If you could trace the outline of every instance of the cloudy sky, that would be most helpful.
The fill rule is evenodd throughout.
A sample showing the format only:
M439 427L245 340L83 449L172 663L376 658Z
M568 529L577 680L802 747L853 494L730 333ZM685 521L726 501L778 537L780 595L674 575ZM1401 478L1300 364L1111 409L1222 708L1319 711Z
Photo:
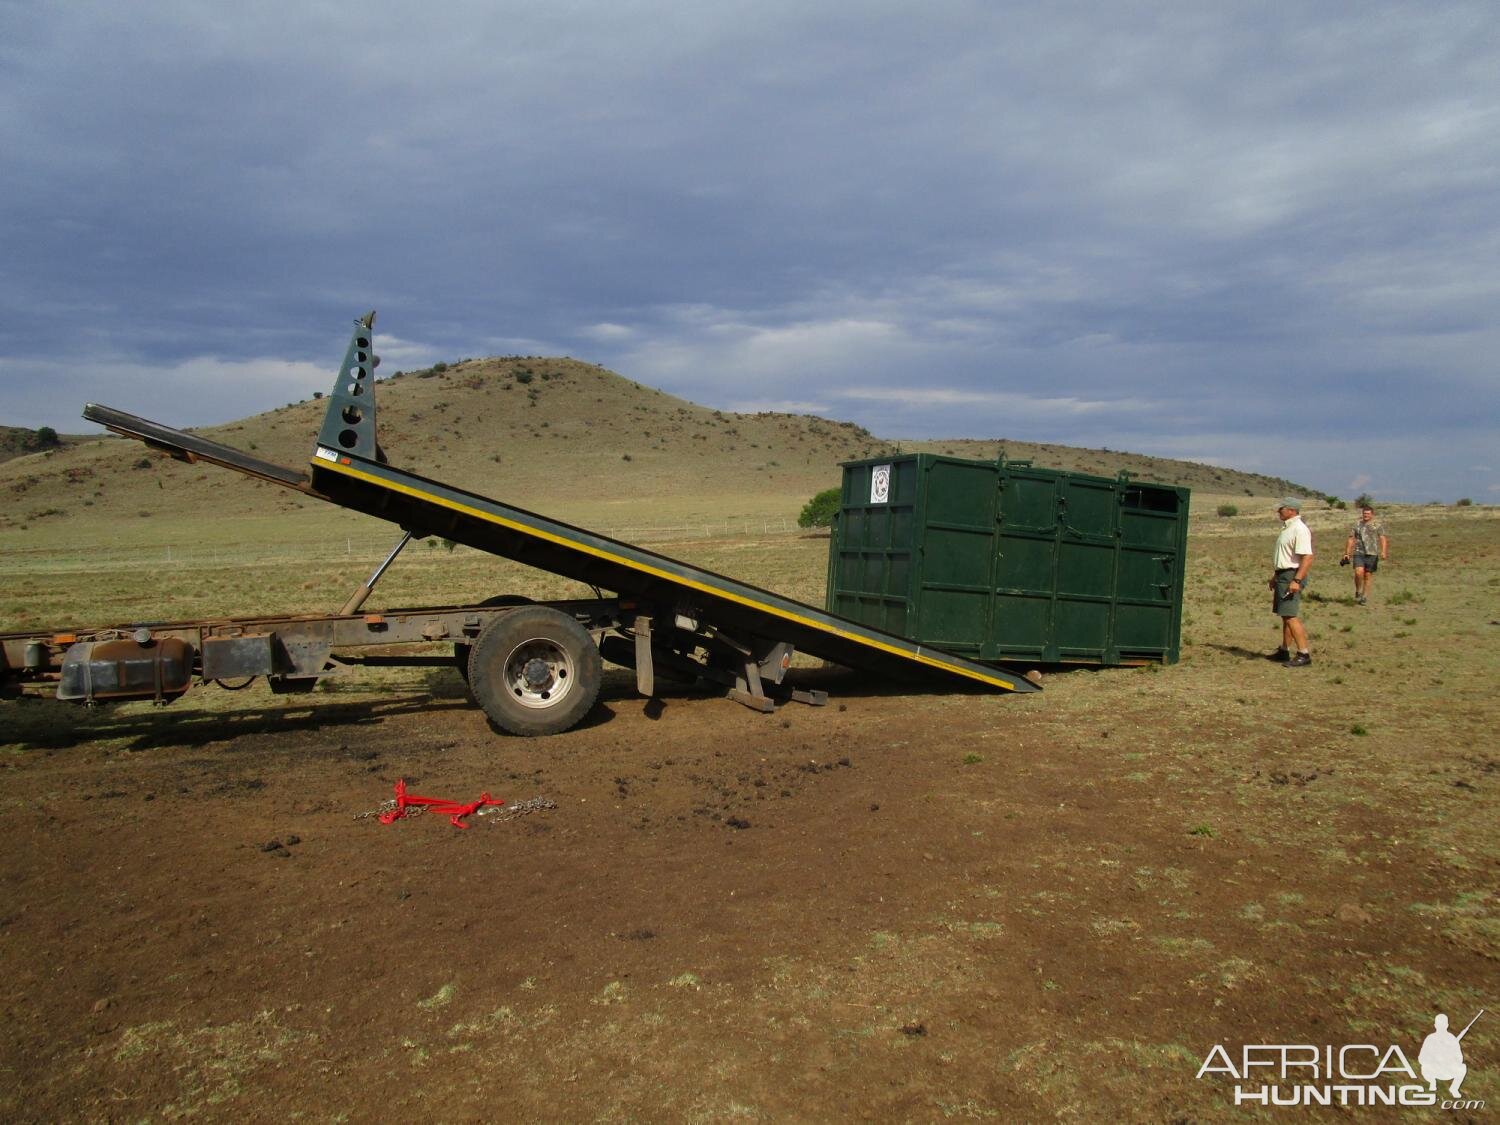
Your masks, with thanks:
M1340 495L1500 502L1500 10L1492 0L1302 4L822 0L390 3L0 0L0 423L80 432L82 403L95 400L180 426L229 420L328 388L355 315L377 307L384 372L488 354L570 354L716 408L805 410L861 423L884 437L1011 437L1185 457L1281 475Z

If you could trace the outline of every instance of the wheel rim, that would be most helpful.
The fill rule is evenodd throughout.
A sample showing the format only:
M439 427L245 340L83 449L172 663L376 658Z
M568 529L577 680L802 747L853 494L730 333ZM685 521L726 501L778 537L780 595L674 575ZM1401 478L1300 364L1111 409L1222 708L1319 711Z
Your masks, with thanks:
M577 678L572 657L562 645L548 638L535 638L521 642L513 649L505 661L504 676L506 690L515 701L528 708L543 709L558 706L570 693Z

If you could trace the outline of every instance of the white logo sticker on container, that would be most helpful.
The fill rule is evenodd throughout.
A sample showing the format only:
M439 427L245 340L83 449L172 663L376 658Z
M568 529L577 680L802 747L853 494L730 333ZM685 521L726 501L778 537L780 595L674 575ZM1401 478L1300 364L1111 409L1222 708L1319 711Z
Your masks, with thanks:
M890 464L874 466L872 471L870 503L875 504L883 504L889 502L890 482L892 468Z
M315 455L319 458L330 461L337 462L339 456L332 451L320 446L316 448Z

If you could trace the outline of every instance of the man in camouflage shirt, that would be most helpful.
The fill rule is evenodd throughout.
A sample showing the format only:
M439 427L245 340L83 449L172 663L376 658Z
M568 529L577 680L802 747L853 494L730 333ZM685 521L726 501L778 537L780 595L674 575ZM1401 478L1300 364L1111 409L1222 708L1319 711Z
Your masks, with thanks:
M1355 524L1347 540L1341 565L1353 562L1355 594L1358 605L1366 605L1371 581L1380 561L1388 560L1388 542L1383 523L1375 522L1373 508L1367 505L1361 508L1359 520Z

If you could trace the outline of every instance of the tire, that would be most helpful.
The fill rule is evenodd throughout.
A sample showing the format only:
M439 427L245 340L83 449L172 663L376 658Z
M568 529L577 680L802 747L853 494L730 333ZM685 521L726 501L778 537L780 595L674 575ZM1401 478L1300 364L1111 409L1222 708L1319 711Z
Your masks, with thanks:
M469 658L469 688L494 725L511 734L530 737L558 733L572 728L592 710L602 681L602 659L589 631L568 614L542 606L526 606L496 617L477 638Z
M466 642L455 642L454 647L454 661L460 676L468 687L469 663L473 646ZM480 607L518 606L534 604L531 599L521 595L505 594L490 597L478 603ZM477 703L469 692L471 700Z

